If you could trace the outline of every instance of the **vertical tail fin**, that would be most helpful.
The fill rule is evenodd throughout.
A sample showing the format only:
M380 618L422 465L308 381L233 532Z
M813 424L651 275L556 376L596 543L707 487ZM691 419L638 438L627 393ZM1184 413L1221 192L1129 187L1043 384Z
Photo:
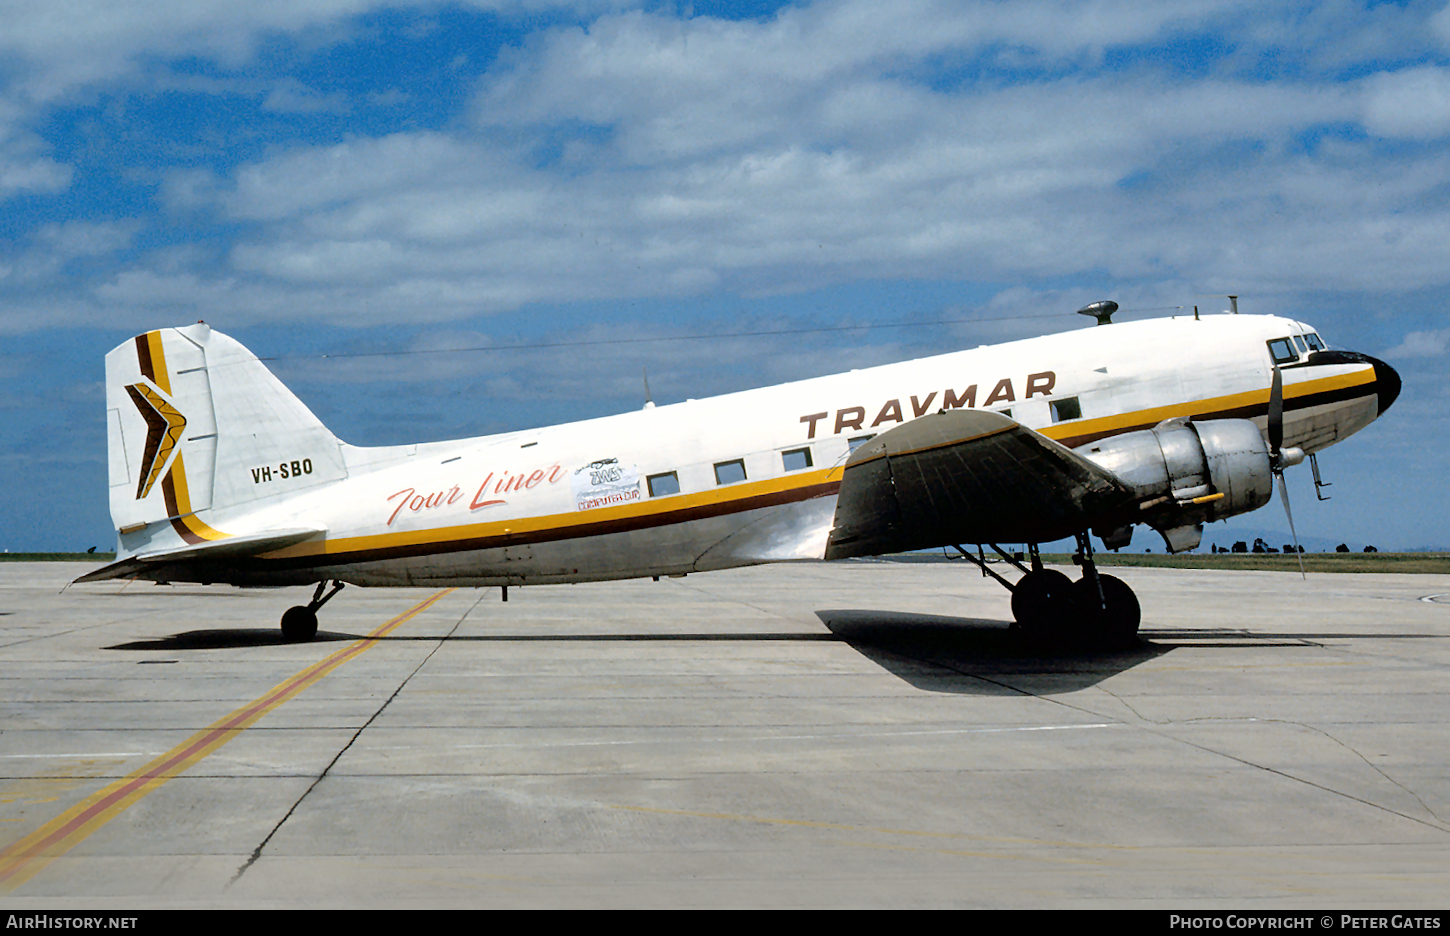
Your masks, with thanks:
M149 541L150 525L165 521L189 544L224 538L229 535L206 522L258 500L347 477L339 441L255 356L233 339L199 325L150 331L113 349L106 357L110 507L126 553L130 534Z

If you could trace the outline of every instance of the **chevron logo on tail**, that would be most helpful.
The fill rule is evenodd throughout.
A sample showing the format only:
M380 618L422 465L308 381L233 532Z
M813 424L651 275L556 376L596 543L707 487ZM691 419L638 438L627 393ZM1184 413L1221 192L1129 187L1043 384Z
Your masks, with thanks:
M148 427L136 498L138 500L145 498L166 465L181 436L187 422L186 418L147 384L137 383L125 387Z

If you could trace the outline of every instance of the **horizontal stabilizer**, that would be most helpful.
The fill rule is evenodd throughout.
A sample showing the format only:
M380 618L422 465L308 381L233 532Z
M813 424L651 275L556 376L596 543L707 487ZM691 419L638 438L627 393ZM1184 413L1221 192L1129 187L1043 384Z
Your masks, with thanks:
M916 419L858 447L847 462L839 491L834 524L825 558L830 559L877 555L961 543L1049 542L1086 529L1097 519L1134 501L1133 492L1112 474L1056 442L992 411L958 409Z
M135 577L142 571L164 564L202 564L214 560L232 560L254 556L308 540L326 532L324 528L308 527L235 536L180 548L139 554L117 561L80 577L72 584Z

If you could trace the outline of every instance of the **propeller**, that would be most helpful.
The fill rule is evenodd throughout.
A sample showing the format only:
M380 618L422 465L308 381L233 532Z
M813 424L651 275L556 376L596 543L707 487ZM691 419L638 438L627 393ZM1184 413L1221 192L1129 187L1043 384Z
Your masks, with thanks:
M1267 416L1267 426L1271 472L1277 481L1280 496L1290 528L1296 556L1301 572L1301 578L1307 579L1292 514L1284 473L1286 468L1304 461L1305 455L1302 449L1295 447L1283 448L1283 395L1281 368L1274 366Z

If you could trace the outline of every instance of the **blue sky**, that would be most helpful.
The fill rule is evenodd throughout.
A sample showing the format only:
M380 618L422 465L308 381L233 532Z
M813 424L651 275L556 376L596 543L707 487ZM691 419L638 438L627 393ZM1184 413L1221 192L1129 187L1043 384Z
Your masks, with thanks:
M1238 293L1242 310L1302 317L1334 344L1385 358L1402 372L1406 390L1388 417L1320 459L1335 499L1315 503L1306 468L1290 473L1301 534L1357 546L1448 547L1446 367L1450 346L1450 14L1443 3L1033 2L598 3L311 0L265 3L0 0L0 509L0 545L13 551L113 545L106 505L102 356L135 332L203 319L253 348L347 442L376 444L471 435L629 410L642 403L642 367L661 403L1086 325L1072 311L1095 298L1115 298L1133 319ZM557 347L564 342L949 321L955 323L758 337ZM1273 506L1206 535L1228 543L1236 530L1284 528ZM520 344L557 346L454 354L447 349Z

